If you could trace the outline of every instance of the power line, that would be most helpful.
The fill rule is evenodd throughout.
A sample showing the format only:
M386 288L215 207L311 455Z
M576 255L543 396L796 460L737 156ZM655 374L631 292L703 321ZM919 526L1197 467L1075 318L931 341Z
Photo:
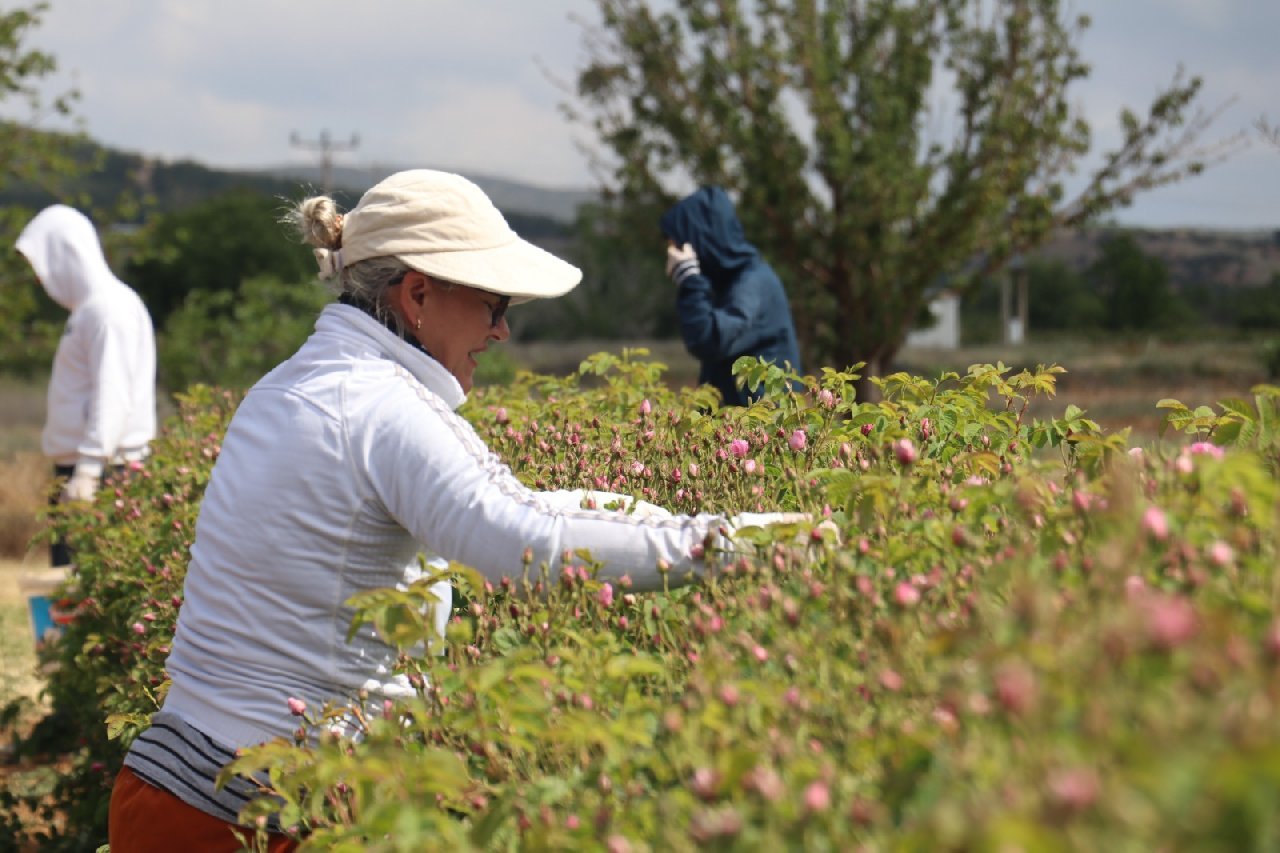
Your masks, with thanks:
M354 150L359 144L359 136L353 133L349 142L335 142L331 137L328 130L322 130L317 140L303 140L296 131L291 133L290 141L293 146L319 152L320 156L321 176L322 189L325 194L330 194L333 189L332 182L333 152Z

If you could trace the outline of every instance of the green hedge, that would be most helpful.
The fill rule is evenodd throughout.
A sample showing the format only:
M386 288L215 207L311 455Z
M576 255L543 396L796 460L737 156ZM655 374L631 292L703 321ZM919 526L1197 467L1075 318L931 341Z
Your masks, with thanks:
M677 510L802 509L816 523L758 532L749 553L729 555L707 583L645 596L594 580L589 554L571 576L551 580L529 565L509 583L488 585L463 565L450 570L465 595L443 659L403 658L420 696L363 714L368 734L357 744L327 735L326 718L346 708L306 709L297 740L249 751L239 769L271 767L282 799L259 804L248 818L276 809L320 850L801 848L808 849L1274 849L1280 842L1273 806L1280 794L1280 623L1276 622L1277 388L1259 388L1255 400L1195 411L1165 400L1173 440L1130 450L1126 434L1104 435L1074 406L1049 422L1024 420L1028 398L1053 392L1057 367L1016 374L989 364L930 380L900 374L880 381L883 403L853 401L853 372L826 371L796 395L777 369L745 364L742 375L769 386L765 401L747 409L717 410L708 391L667 389L660 366L626 353L591 357L573 378L519 375L510 387L475 393L463 412L530 486L586 487L631 493ZM80 615L62 642L52 689L77 715L87 740L54 805L68 821L47 847L69 849L103 839L101 816L120 755L164 693L163 660L176 615L193 518L233 397L197 389L168 426L149 469L101 497L92 515L63 519L80 553ZM360 616L407 649L425 635L425 586L366 595Z

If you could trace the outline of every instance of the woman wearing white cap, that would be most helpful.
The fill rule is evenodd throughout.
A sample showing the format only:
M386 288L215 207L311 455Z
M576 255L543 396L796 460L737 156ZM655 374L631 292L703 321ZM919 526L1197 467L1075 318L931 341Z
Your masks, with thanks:
M661 588L660 562L666 561L672 580L699 576L703 543L742 522L765 523L777 517L633 515L580 509L582 492L533 492L518 481L455 411L471 388L476 354L511 334L504 315L509 304L564 294L579 283L581 271L516 236L482 190L458 176L422 169L395 174L369 190L345 216L328 197L309 198L296 207L293 219L316 251L323 275L337 280L340 303L325 307L308 342L249 391L227 431L200 510L179 620L167 666L172 683L162 708L132 748L113 792L109 829L112 853L167 849L198 842L238 850L231 829L254 788L247 780L215 791L214 778L239 748L291 735L297 727L289 699L301 699L314 708L367 693L373 703L414 692L402 676L392 674L396 653L367 627L346 642L353 611L345 602L363 590L407 584L419 576L419 552L435 567L459 560L493 579L521 574L526 549L555 576L565 551L588 548L604 565L602 576L630 575L636 589ZM435 623L442 632L449 613L449 587L441 583ZM278 834L271 849L288 849L289 840Z

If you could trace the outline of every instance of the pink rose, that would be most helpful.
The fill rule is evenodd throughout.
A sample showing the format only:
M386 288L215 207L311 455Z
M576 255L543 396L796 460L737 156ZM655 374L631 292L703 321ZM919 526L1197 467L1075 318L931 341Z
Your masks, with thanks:
M1214 459L1220 460L1224 457L1225 453L1223 448L1209 442L1201 441L1190 444L1186 451L1192 455L1207 455Z
M1169 527L1167 519L1162 510L1152 505L1145 511L1141 521L1141 525L1144 531L1154 539L1158 541L1163 541L1167 539L1169 534Z
M893 444L894 453L899 463L905 466L913 464L918 459L918 454L913 442L908 438L902 438Z

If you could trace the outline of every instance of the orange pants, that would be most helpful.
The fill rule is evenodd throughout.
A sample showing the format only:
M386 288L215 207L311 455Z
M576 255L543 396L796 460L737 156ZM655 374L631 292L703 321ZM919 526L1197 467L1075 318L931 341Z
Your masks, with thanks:
M187 853L234 853L244 848L234 830L252 842L253 831L215 817L187 804L174 795L146 783L128 767L123 767L116 778L112 792L109 816L109 842L112 853L168 853L177 849ZM292 853L299 843L281 834L269 834L268 853Z

